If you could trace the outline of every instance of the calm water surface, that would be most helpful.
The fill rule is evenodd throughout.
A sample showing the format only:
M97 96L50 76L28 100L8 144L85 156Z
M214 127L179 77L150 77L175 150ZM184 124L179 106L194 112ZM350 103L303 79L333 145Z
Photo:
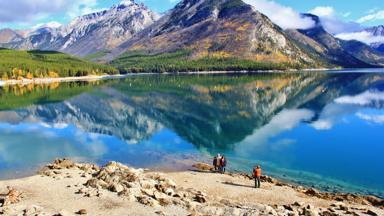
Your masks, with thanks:
M125 79L94 82L81 82L41 85L11 86L0 88L0 178L10 178L34 173L38 167L58 157L68 157L81 161L104 163L113 159L136 167L148 167L163 170L181 170L189 168L192 162L198 160L210 162L212 156L220 152L228 157L230 170L249 171L254 164L261 164L266 173L284 180L317 187L329 191L344 191L378 195L384 198L384 141L384 73L375 73L352 71L343 73L248 74L236 75L189 75L133 76Z

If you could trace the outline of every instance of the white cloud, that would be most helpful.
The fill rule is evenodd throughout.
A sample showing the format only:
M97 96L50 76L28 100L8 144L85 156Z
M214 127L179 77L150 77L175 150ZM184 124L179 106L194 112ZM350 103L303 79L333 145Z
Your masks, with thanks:
M363 31L359 32L341 33L334 36L336 37L343 40L355 40L360 41L367 44L380 43L384 43L384 37L382 36L375 36L371 33L366 31Z
M309 11L309 13L316 15L320 17L335 17L335 11L333 7L327 6L319 6Z
M325 30L330 33L336 35L334 36L338 38L344 40L356 40L367 44L380 43L384 43L384 36L375 36L371 33L364 31L364 28L358 23L361 23L361 19L357 22L346 22L339 18L336 11L333 7L327 6L320 6L313 9L308 12L320 17L321 22ZM350 12L343 14L339 14L344 17L348 17L351 13ZM375 11L375 15L381 13L376 11L378 10L373 8L371 12ZM367 19L372 15L368 15L363 19Z
M332 119L320 119L311 124L313 128L317 129L318 130L328 130L332 128L334 123L333 123Z
M83 14L94 10L97 5L97 0L32 0L0 0L0 23L32 23L41 19L56 15L61 14L72 17L75 16L83 15Z
M36 25L32 27L32 29L45 28L60 28L58 27L62 26L62 24L58 22L52 21L54 22L42 23L36 24Z
M357 113L363 107L370 107L368 106L374 107L384 101L384 92L367 91L360 94L353 96L343 96L335 99L334 102L326 105L320 114L318 120L311 124L312 127L318 130L328 130L332 128L335 123L341 120L346 116ZM368 119L368 117L361 115L357 115L362 119L374 121L373 117ZM375 120L378 121L379 118L376 116Z
M103 10L102 9L96 8L97 4L97 0L80 0L82 1L78 1L76 4L72 4L67 13L68 16L72 18L74 18L81 15L93 13L99 11Z
M238 149L243 152L248 152L248 150L256 146L266 145L271 137L272 138L278 135L283 132L291 130L304 121L307 121L313 118L314 114L312 111L305 109L295 109L293 110L284 110L274 116L270 122L262 127L255 130L253 134L245 138L240 144L241 144ZM283 140L285 139L272 143L268 144L275 144L279 146L285 146L291 144L295 142L294 140Z
M364 16L357 20L358 23L363 23L371 21L384 20L384 10L379 10L381 11L370 11L373 12L369 14L365 16Z
M307 17L303 17L296 11L289 7L283 6L273 1L265 0L244 0L244 2L253 6L257 10L269 17L273 22L279 26L284 29L307 29L312 27L316 24L312 19Z
M347 12L341 15L346 18L350 16L352 13L351 12Z
M372 8L365 13L370 14L371 14L376 12L380 10L380 8L376 7L374 8Z
M346 22L340 19L337 14L336 10L332 7L328 6L319 6L309 11L309 13L316 15L319 17L323 26L326 31L332 34L339 34L348 32L352 32L361 31L362 27L358 23L352 22Z
M370 115L362 113L357 113L356 116L363 120L374 123L379 124L384 124L384 115Z
M335 102L339 104L352 104L356 105L367 106L373 104L379 104L380 102L384 102L384 92L372 91L367 91L363 93L358 95L352 96L345 96L335 99Z

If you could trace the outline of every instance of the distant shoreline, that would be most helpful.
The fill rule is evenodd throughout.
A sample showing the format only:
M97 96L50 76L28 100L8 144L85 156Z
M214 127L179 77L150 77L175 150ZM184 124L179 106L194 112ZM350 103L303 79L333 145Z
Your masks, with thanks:
M174 72L152 73L154 72L146 73L132 73L112 75L94 75L75 77L69 77L47 78L42 78L24 79L18 80L14 79L4 80L0 79L0 86L13 85L25 85L33 83L34 84L46 84L58 82L63 82L86 81L90 81L110 79L116 79L125 78L129 76L142 75L169 75L176 74L174 75L181 74L219 74L240 73L238 74L247 73L270 73L293 72L301 72L299 71L308 72L312 71L315 72L319 72L323 71L334 70L329 68L321 68L317 69L287 70L270 70L248 71L202 71L180 72Z
M90 76L72 77L68 77L48 78L39 78L27 79L17 80L13 79L7 80L1 80L0 78L0 86L13 85L17 85L22 84L20 85L35 84L46 84L60 82L64 82L85 81L90 81L108 79L113 79L122 78L126 77L126 75L122 75L118 74L120 75L94 75Z

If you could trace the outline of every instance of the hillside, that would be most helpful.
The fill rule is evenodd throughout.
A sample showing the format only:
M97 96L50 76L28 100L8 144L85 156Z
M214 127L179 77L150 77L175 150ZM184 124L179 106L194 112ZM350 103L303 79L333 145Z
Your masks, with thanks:
M383 60L383 56L372 50L368 45L355 41L343 41L334 37L334 36L326 31L323 26L319 17L312 14L303 14L303 16L309 17L315 21L316 25L312 28L308 29L286 30L286 33L301 47L307 50L314 55L316 55L325 62L330 64L347 68L356 68L373 67L378 64Z
M115 68L112 67L91 62L59 52L51 51L20 51L5 49L0 49L0 77L3 79L14 79L40 77L56 77L79 76L83 76L93 74L114 74L118 72Z
M123 70L136 70L141 71L155 67L173 71L195 69L197 64L200 70L235 69L244 69L251 70L276 68L281 69L319 66L316 60L311 58L309 54L301 49L290 39L286 35L281 28L272 23L268 18L241 0L184 0L162 18L130 40L124 43L107 55L103 60L107 61L124 54L111 63ZM182 63L175 65L175 62L164 63L164 58L168 62L168 57L163 55L174 55L181 57ZM149 60L153 65L149 68L145 64ZM237 65L248 65L242 68ZM185 56L179 56L181 51ZM151 60L156 55L156 61ZM138 65L131 65L132 61Z

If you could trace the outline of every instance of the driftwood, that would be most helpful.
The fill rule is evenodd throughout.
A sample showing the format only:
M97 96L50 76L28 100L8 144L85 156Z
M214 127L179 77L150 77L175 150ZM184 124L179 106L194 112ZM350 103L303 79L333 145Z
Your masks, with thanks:
M6 194L1 194L0 197L0 204L2 207L19 202L20 201L22 197L22 193L18 191L13 188L8 186L7 189L8 189L8 193Z

